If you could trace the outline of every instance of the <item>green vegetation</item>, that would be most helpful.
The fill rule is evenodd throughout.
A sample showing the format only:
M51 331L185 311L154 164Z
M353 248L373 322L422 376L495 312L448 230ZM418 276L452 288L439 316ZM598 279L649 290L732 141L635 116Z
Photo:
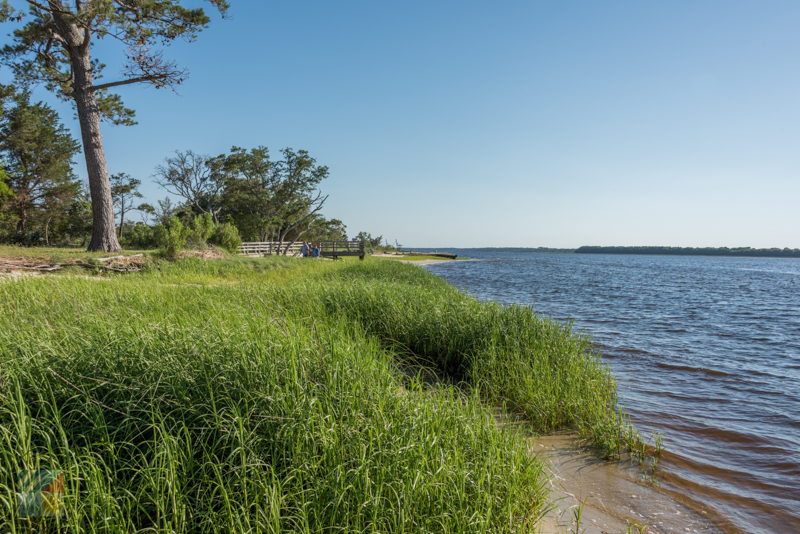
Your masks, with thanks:
M4 168L0 181L0 240L26 244L38 243L49 244L53 235L69 235L85 231L87 226L81 219L83 201L80 184L72 170L73 157L79 150L79 146L60 121L56 111L42 103L32 103L28 92L17 90L13 87L0 85L0 162Z
M349 278L348 284L329 295L325 303L336 314L350 317L394 351L411 357L414 361L435 367L443 375L457 382L463 382L478 390L485 399L524 413L536 432L548 432L562 428L574 428L605 457L616 456L621 450L641 448L640 438L617 413L615 384L608 371L592 353L588 339L572 334L568 326L538 317L527 307L482 303L460 292L442 280L419 270L410 270L397 262L382 262L387 265L380 270L370 264L349 266L346 271L336 273L336 278Z
M105 169L94 169L99 175L89 180L98 182L93 194L103 197L105 185L98 183L108 181L108 208L105 216L93 221L92 202L71 168L79 146L60 121L56 112L43 102L30 102L30 93L12 86L0 84L0 243L34 246L69 245L89 246L92 250L117 250L121 247L143 249L163 247L171 258L183 247L202 248L214 244L231 251L236 249L243 238L249 241L347 241L347 229L342 220L324 217L321 212L329 196L320 191L320 185L329 175L328 167L320 164L305 150L282 149L278 158L272 157L266 146L248 149L233 146L228 152L213 157L179 150L156 169L159 185L182 202L175 206L169 197L154 204L142 202L141 180L123 172L115 173L107 180L103 175ZM365 241L370 249L382 240L362 231L356 239ZM176 219L182 224L181 232L172 232ZM106 200L96 199L95 204L103 205Z
M0 448L0 531L47 531L56 520L68 532L289 532L529 532L546 508L543 470L522 434L495 423L491 402L526 413L535 432L574 427L610 455L630 433L617 415L614 382L607 371L589 351L587 341L523 308L479 303L417 267L384 260L317 262L281 258L235 259L216 261L186 260L153 264L142 273L101 277L43 276L0 283ZM14 480L20 469L62 469L66 476L65 514L38 522L17 517Z
M679 247L657 246L582 246L575 250L576 253L617 254L677 255L735 256L748 257L800 257L800 249L792 249L786 248L756 249L748 247L729 248L725 247Z
M229 252L236 252L241 240L234 226L229 223L219 224L213 221L211 214L204 213L191 218L191 226L185 226L179 218L173 217L164 225L160 224L153 228L155 240L162 249L164 255L170 259L175 259L178 253L188 244L194 249L206 249L209 243L220 246Z

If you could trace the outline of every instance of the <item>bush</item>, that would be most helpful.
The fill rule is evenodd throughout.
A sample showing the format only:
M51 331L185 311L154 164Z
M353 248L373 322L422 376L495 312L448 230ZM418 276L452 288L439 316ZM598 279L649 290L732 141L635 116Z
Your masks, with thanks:
M159 224L154 229L154 233L158 244L163 250L164 254L167 258L174 259L179 251L185 247L189 231L177 217L172 217L166 225Z
M229 223L217 224L210 238L209 242L222 248L229 252L233 253L237 252L239 246L241 245L242 241L237 229L233 224Z
M210 213L203 213L194 217L191 222L191 227L187 233L187 242L190 248L202 249L207 247L208 241L215 229L215 224Z
M121 237L120 240L124 248L131 249L145 249L156 248L159 244L156 233L155 227L140 223L133 225L126 224L125 231Z
M187 246L193 249L205 249L210 244L218 246L230 252L236 252L242 242L237 229L232 223L215 224L210 214L203 213L192 218L190 225L185 226L178 217L174 217L165 225L159 224L153 228L154 240L158 246L164 249L164 255L169 258L175 258L178 252Z

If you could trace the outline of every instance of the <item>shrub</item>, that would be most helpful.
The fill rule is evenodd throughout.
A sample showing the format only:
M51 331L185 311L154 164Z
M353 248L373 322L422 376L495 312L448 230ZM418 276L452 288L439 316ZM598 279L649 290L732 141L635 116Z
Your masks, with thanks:
M236 252L241 244L242 240L235 225L231 223L217 224L209 240L210 243L218 246L232 253Z
M204 213L195 216L191 222L191 227L187 233L187 242L190 247L200 249L207 247L207 243L215 228L215 224L210 213Z
M157 243L163 250L164 254L167 258L174 259L179 251L185 247L189 231L177 217L172 217L166 225L159 224L154 229Z
M120 239L121 243L124 248L143 249L156 248L159 244L157 240L155 227L140 223L133 225L126 224L126 230Z

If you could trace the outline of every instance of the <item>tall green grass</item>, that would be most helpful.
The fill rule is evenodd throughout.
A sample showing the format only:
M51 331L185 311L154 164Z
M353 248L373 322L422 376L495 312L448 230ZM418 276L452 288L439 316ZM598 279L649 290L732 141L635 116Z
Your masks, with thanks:
M618 409L615 380L594 353L587 338L571 332L570 326L539 317L529 307L509 306L479 302L420 269L385 262L379 265L354 264L328 275L330 281L342 281L323 290L325 303L330 312L350 317L393 349L410 354L437 367L443 375L474 388L486 399L523 413L534 431L541 433L567 428L574 429L604 457L617 457L623 450L641 450L641 439Z
M496 425L485 400L502 402L527 414L536 430L576 427L598 444L620 433L612 379L588 351L585 341L523 309L480 304L418 268L389 262L320 262L279 258L161 263L140 274L101 277L51 276L0 282L0 531L17 532L529 532L547 506L541 461L530 455L525 437ZM62 516L39 520L18 517L15 496L18 471L37 468L63 470L67 486ZM428 362L451 380L432 386L402 374L397 366L408 360Z
M289 260L273 262L181 263L141 275L95 280L66 277L39 278L0 284L0 373L0 531L50 530L54 521L70 532L124 532L147 530L162 532L511 532L523 529L537 518L543 503L541 464L527 456L522 438L497 429L478 399L453 388L442 388L433 393L398 379L391 355L355 323L322 312L311 316L305 311L314 295L307 284L314 268L293 268ZM62 517L41 522L16 517L15 476L23 468L57 468L67 474L66 511Z

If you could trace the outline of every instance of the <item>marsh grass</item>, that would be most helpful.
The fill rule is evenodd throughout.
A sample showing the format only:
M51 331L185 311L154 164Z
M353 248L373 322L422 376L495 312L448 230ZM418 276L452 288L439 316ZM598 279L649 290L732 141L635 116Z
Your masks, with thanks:
M326 305L330 312L350 317L391 348L414 355L437 366L442 373L479 391L483 398L524 414L535 432L544 433L563 428L573 428L604 457L616 457L625 452L644 454L644 443L618 407L615 382L608 369L593 352L588 338L572 333L570 326L539 317L528 307L479 302L423 271L387 262L380 265L354 264L328 275L331 281L346 281L341 285L323 292Z
M502 402L526 413L537 430L576 426L595 442L605 443L602 432L619 435L613 379L568 329L539 319L526 310L477 303L417 267L390 262L318 262L283 258L261 259L237 258L218 261L189 260L151 264L146 272L97 278L62 276L9 281L0 286L0 531L6 532L530 532L547 507L541 461L530 455L525 436L496 424L485 401ZM20 469L61 469L67 482L62 516L39 520L17 517L15 480ZM402 357L428 360L452 381L433 385L397 370Z

